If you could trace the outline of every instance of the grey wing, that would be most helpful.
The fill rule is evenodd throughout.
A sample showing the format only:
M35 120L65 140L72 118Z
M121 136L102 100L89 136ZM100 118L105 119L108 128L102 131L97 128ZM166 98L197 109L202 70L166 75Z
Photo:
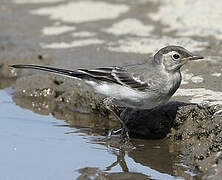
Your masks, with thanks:
M87 70L89 69L81 69L77 70L80 71L84 73L87 73L89 76L99 80L104 80L109 81L129 87L136 90L144 91L148 88L148 84L142 81L140 77L133 76L133 74L129 73L125 68L116 66L112 66L112 67L99 68L93 69Z

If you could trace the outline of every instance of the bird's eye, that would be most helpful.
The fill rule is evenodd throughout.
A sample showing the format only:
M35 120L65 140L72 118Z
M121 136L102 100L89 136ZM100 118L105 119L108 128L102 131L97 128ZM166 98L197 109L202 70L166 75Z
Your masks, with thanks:
M180 58L180 55L176 54L174 54L173 56L173 60L174 59L176 60Z

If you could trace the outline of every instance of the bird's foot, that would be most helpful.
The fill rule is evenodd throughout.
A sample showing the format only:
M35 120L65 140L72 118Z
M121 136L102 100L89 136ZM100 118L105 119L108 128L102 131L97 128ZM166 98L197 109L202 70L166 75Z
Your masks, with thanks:
M130 141L129 131L128 128L122 128L124 127L117 129L112 129L108 132L108 136L106 137L111 138L120 138L123 143L126 143Z
M115 129L117 128L112 128L114 129L109 130L108 135L107 134L108 138L116 137L120 137L121 135L121 134L122 129L121 128Z
M130 139L129 134L129 130L126 125L124 121L115 113L113 109L114 109L114 104L113 106L112 102L114 98L110 97L108 97L103 100L103 101L106 108L107 109L118 119L121 124L121 126L122 128L117 130L113 129L108 133L108 136L109 138L117 135L114 135L120 133L120 137L123 142L128 142Z

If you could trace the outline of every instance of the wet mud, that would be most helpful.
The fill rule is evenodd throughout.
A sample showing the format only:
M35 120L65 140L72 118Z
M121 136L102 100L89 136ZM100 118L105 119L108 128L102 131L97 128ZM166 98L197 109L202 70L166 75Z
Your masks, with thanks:
M192 168L193 171L199 173L202 178L207 179L211 177L219 179L220 175L221 148L222 130L221 125L222 119L221 110L221 106L217 105L213 106L196 104L191 104L179 102L169 102L167 105L150 110L138 111L140 110L129 110L126 115L122 115L130 131L131 137L136 137L150 139L169 138L174 145L179 147L180 154L183 156L183 163Z

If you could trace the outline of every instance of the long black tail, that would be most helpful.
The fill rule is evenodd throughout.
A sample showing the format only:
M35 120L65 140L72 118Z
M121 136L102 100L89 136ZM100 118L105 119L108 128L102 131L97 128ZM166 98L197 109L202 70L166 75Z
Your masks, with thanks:
M27 69L33 69L49 72L57 74L64 76L66 76L74 78L84 78L85 75L82 72L70 70L59 68L51 67L47 66L33 65L29 64L31 65L23 64L16 64L14 65L9 65L10 67L24 69L24 68Z

